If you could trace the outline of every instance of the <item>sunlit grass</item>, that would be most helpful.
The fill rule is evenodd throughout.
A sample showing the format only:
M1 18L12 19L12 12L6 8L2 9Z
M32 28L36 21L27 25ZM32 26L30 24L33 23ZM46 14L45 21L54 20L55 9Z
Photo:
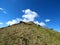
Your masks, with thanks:
M19 24L21 23L14 25L10 26L0 29L0 45L60 45L60 33L55 31L52 29L44 28L35 24L32 22L28 23L23 23Z

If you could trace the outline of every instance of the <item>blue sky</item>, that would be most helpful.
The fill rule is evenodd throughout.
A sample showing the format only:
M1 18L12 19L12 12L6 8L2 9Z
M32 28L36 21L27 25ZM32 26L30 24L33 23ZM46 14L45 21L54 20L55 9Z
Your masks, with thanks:
M59 0L0 0L0 27L4 27L4 26L7 26L10 23L13 24L19 22L20 20L23 20L23 21L32 21L41 25L51 28L55 29L56 31L60 31L60 1ZM27 18L28 16L25 15L29 15L30 16L30 18ZM26 13L27 10L28 12ZM32 14L33 16L31 16ZM18 20L18 21L15 20ZM30 19L30 18L32 18ZM29 11L28 10L29 10ZM31 13L30 13L31 12ZM34 13L33 13L34 12ZM12 23L11 23L12 22Z

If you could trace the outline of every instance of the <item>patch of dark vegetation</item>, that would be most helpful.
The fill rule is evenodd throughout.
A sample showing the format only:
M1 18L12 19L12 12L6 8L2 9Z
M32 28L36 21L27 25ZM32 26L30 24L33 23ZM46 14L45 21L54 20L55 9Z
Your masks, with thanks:
M20 25L21 23L26 24L26 22L20 21Z

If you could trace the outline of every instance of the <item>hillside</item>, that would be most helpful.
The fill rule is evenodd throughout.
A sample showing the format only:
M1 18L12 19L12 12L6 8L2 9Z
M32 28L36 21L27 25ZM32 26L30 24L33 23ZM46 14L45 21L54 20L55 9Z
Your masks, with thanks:
M55 31L52 29L44 28L40 26L35 24L32 22L27 23L23 22L21 22L19 23L11 26L3 27L5 28L0 28L0 45L60 45L60 33Z

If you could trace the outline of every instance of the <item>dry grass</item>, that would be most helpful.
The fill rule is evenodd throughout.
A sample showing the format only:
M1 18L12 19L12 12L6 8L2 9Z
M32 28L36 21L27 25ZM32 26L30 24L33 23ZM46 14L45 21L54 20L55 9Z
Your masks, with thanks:
M17 24L3 28L0 29L0 45L60 45L60 33L53 30L52 29L44 28L33 23L32 22L28 23L22 23L24 22Z

